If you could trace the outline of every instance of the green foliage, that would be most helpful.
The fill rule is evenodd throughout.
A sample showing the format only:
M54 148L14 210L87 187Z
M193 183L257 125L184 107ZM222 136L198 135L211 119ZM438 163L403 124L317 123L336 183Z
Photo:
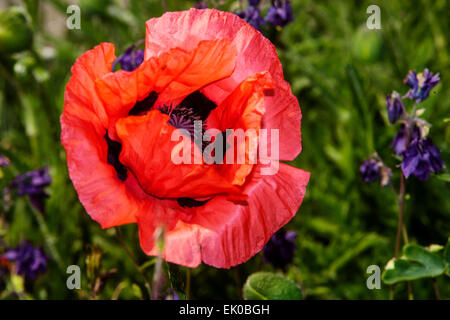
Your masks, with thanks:
M446 245L444 251L444 260L446 264L446 275L450 277L450 237L449 240Z
M247 300L302 300L302 293L299 287L292 281L280 275L267 272L261 272L250 275L246 282L243 289L244 298Z
M13 7L0 12L0 54L8 54L22 51L31 47L31 44L33 35L32 31L24 14L20 8Z
M442 258L428 249L417 245L406 245L403 249L403 256L399 259L391 259L386 266L381 279L387 284L393 284L402 281L416 280L423 278L437 277L443 273L445 269L445 264Z
M285 76L302 107L302 154L290 164L311 172L311 178L301 209L286 228L299 232L294 260L285 273L286 277L301 285L304 299L388 299L390 286L383 285L381 290L368 290L365 284L369 265L383 265L393 255L398 209L391 189L362 183L358 171L362 160L376 150L393 170L398 164L390 147L396 128L388 125L384 96L394 90L405 92L402 80L410 68L420 71L427 67L434 72L441 72L441 81L424 104L424 117L432 124L431 139L440 149L448 168L450 164L450 87L450 42L448 38L448 1L391 1L387 0L343 1L292 0L295 21L282 30L272 30L266 34L276 45ZM19 298L50 299L127 299L148 298L144 276L151 279L155 261L143 253L139 246L137 225L120 226L124 241L140 266L139 271L121 246L113 230L104 230L86 214L68 176L65 153L60 143L59 119L64 103L64 88L70 76L70 69L77 57L100 42L114 42L118 54L145 35L145 21L164 13L160 0L99 1L79 1L81 12L81 30L69 30L64 26L68 1L56 0L26 0L21 2L21 10L26 11L17 30L23 28L24 32L15 34L17 42L8 42L15 54L0 53L0 153L11 159L11 166L0 170L0 191L18 174L48 165L52 179L44 216L33 210L26 198L0 199L0 239L10 246L17 245L23 237L42 245L51 258L48 272L33 283L24 284L28 296ZM424 182L409 178L406 185L405 221L411 242L422 244L445 243L450 235L450 185L447 172ZM220 270L204 265L192 270L191 298L240 299L244 280L257 271L280 272L264 262L259 253L248 262L230 270ZM181 293L185 291L185 276L182 268L165 262L166 285ZM82 291L71 291L66 288L65 266L78 264L82 272ZM366 8L372 4L380 5L382 30L365 30ZM414 281L414 295L419 299L435 298L428 278ZM0 298L18 298L21 283L7 277ZM193 6L194 1L167 0L168 10L184 10ZM450 278L443 276L437 278L443 298L450 298ZM406 283L397 283L395 297L407 298ZM450 275L449 244L442 253L446 258L446 274ZM101 264L90 256L92 247L101 251ZM238 8L238 1L225 1L221 9ZM94 283L101 284L93 296ZM398 175L394 173L393 184L398 184Z

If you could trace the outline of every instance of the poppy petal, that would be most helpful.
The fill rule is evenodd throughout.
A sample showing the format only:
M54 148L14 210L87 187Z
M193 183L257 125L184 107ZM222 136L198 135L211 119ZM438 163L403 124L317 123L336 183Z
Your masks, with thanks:
M273 129L279 129L279 149L280 160L293 160L301 151L301 135L300 131L301 115L299 104L296 97L292 93L290 86L284 79L282 67L277 55L275 46L259 32L233 13L220 11L213 9L206 9L200 10L192 9L188 11L176 12L168 12L159 18L151 19L146 23L146 40L145 59L149 59L175 47L191 50L202 40L227 39L234 45L238 52L235 70L230 77L219 81L205 88L203 93L219 105L243 81L250 76L258 72L269 71L276 85L272 96L266 96L265 100L266 110L263 120L263 128Z
M71 70L72 76L66 87L64 112L76 115L79 118L89 120L93 118L104 124L108 122L104 104L98 95L95 89L95 80L110 72L112 64L116 58L114 52L114 45L109 43L103 43L86 52L78 58ZM68 99L72 103L66 103ZM95 113L94 118L92 113Z
M144 61L133 73L121 70L113 73L109 73L97 80L96 87L100 97L106 107L109 121L108 129L112 138L116 138L115 123L119 118L127 116L129 112L137 102L145 99L152 92L156 92L158 100L154 102L156 106L166 103L170 105L198 90L206 85L229 76L233 72L235 65L236 50L228 40L216 40L212 41L202 41L190 52L177 48L171 49L158 56Z
M310 174L302 170L280 163L280 170L276 175L263 177L256 173L250 183L245 188L249 196L248 205L236 204L227 200L223 197L216 197L204 206L197 209L191 221L178 220L175 226L166 232L163 257L170 262L194 268L202 262L218 268L229 268L246 261L261 250L275 232L293 218L302 202ZM142 217L146 213L138 215L141 245L143 250L150 255L158 254L153 242L154 225Z
M245 179L252 169L255 162L250 160L256 159L256 152L252 157L249 150L250 146L257 147L258 143L259 131L265 110L264 99L266 90L272 89L274 85L269 72L262 72L248 78L244 81L224 100L220 106L213 110L208 118L208 126L214 128L224 131L232 128L236 132L241 129L248 134L252 129L255 134L249 134L242 143L227 151L225 158L231 154L234 160L232 164L225 163L219 166L220 173L235 185L244 185ZM244 155L244 161L239 162L237 159L239 153ZM235 138L233 137L227 137L228 141Z
M199 147L188 137L178 136L184 138L181 142L172 140L172 136L177 129L168 124L169 116L157 110L153 110L144 116L133 116L119 119L115 127L122 144L122 151L120 155L120 161L134 172L141 186L147 193L160 198L174 198L185 197L196 198L232 192L239 196L240 191L220 175L213 166L205 165ZM171 158L177 145L182 146L189 151L191 163L179 163ZM193 163L197 151L199 163Z
M62 131L61 140L67 154L69 174L77 192L81 202L90 216L104 228L135 222L135 214L139 211L140 199L146 196L139 188L133 176L129 176L125 183L119 180L113 166L106 164L107 148L105 139L97 134L98 129L95 125L76 118L68 114L63 114L61 118L61 125ZM71 103L69 98L66 103Z
M146 195L139 189L134 177L129 177L125 183L119 180L113 167L107 164L107 145L104 137L107 118L104 107L95 90L95 80L109 72L112 64L115 59L113 44L103 43L79 57L72 69L72 76L66 87L64 109L61 118L61 140L67 155L69 174L77 192L80 200L91 217L98 222L105 228L123 224L136 222L135 214L139 209L141 199Z

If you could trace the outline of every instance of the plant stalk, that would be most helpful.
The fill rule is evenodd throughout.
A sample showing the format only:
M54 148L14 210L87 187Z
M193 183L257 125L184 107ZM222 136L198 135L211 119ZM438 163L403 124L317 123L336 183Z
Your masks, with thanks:
M152 296L152 292L151 288L150 281L143 271L138 263L135 258L129 250L124 241L121 235L120 230L117 226L116 228L115 226L116 236L120 244L134 265L142 276L144 280L145 285L147 289L150 298Z

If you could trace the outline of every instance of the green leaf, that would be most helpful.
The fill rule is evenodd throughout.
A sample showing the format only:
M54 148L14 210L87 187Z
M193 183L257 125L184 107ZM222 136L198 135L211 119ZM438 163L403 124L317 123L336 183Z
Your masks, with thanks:
M143 298L143 294L141 288L135 283L132 284L132 289L133 293L138 299L142 300Z
M386 266L382 276L383 281L387 284L393 284L402 281L408 281L423 278L435 277L441 275L445 269L445 265L442 259L436 254L423 247L416 245L406 245L403 249L403 256L398 259L391 259Z
M436 176L437 178L446 182L450 182L450 174L441 174Z
M445 248L441 245L437 244L432 244L425 248L429 251L433 253L436 253L440 251Z
M12 274L11 277L11 282L13 290L18 293L23 293L24 291L24 281L23 277L20 276L15 274Z
M446 264L446 275L450 277L450 236L444 250L444 260Z
M299 287L292 281L280 275L267 272L258 272L250 275L245 284L243 290L245 300L302 300L302 293Z
M33 38L33 33L29 25L23 9L16 7L11 7L3 11L0 11L0 53L5 54L10 54L22 51L30 48Z

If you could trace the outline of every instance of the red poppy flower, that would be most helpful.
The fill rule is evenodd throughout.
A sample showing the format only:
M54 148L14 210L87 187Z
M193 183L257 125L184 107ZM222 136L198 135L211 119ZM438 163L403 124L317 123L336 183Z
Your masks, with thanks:
M241 164L209 164L202 158L198 164L174 164L171 155L178 142L171 140L172 133L195 120L206 121L204 129L215 128L223 132L227 129L255 129L259 136L261 129L279 129L279 160L294 160L301 150L300 122L301 114L298 102L284 78L281 65L273 45L257 31L234 14L212 10L192 10L168 13L147 22L144 62L134 70L110 72L116 58L113 44L103 43L79 57L72 69L72 76L66 88L64 110L61 117L62 141L67 153L69 173L79 197L89 215L104 228L131 223L138 223L141 247L149 255L157 255L154 236L156 228L163 225L166 231L163 256L167 261L191 267L197 267L202 261L212 266L228 268L246 261L262 249L272 235L293 217L301 204L309 178L309 173L281 163L275 175L262 175L263 165L259 160L255 165L246 161ZM199 150L200 146L191 140L192 151ZM231 152L244 148L239 142ZM245 159L249 160L250 155L246 150Z

